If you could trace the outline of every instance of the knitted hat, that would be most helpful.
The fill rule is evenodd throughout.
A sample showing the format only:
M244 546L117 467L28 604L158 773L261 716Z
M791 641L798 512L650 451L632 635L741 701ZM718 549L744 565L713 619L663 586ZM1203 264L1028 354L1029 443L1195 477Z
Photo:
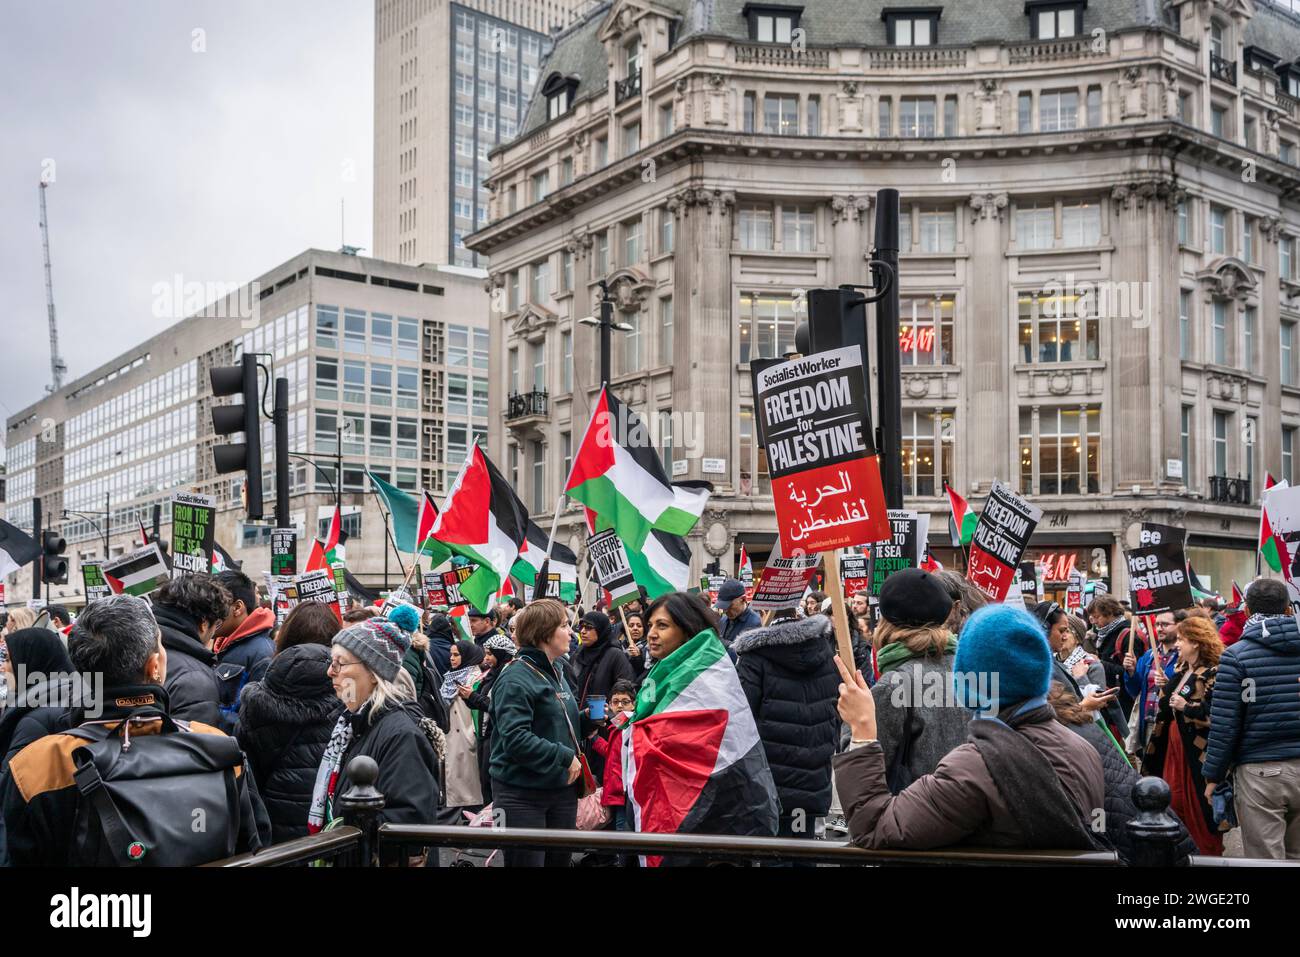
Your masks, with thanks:
M517 650L514 642L509 638L503 635L498 634L491 637L484 642L483 648L491 651L499 657L501 653L505 653L509 656L513 657Z
M943 624L952 608L953 600L936 576L918 568L907 568L891 574L882 585L879 600L879 608L882 618L894 625L914 627Z
M419 611L412 605L403 603L390 610L386 617L391 622L408 634L413 633L419 629L420 619Z
M611 620L604 612L592 611L582 616L579 620L579 625L588 625L596 631L598 643L609 637L612 629Z
M390 681L396 679L402 659L410 647L410 638L391 622L381 618L371 618L345 628L334 636L333 643L342 647L354 655L380 678Z
M964 622L957 648L953 670L957 701L969 709L996 711L1007 705L1046 695L1053 671L1053 660L1044 629L1040 622L1025 609L997 603L978 609Z

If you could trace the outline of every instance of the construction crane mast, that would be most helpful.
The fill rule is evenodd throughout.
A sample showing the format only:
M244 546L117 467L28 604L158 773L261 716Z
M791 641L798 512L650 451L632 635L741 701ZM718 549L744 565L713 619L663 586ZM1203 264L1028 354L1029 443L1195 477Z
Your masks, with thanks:
M48 231L48 221L45 194L48 183L41 182L39 187L40 207L40 222L44 259L44 269L50 344L50 354L52 383L48 391L55 392L62 388L63 379L68 367L59 354L57 323L52 287L52 275Z

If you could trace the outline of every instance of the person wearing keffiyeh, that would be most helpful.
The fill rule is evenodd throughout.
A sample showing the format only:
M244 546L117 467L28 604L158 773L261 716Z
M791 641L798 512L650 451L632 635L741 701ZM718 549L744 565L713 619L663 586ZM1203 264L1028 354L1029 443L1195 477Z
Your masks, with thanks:
M446 806L451 808L479 809L484 802L479 772L478 737L472 712L466 696L460 692L461 687L472 690L482 673L480 666L484 658L484 647L467 640L454 642L450 656L451 669L445 677L440 693L448 706L450 725L447 735L447 752L445 768Z

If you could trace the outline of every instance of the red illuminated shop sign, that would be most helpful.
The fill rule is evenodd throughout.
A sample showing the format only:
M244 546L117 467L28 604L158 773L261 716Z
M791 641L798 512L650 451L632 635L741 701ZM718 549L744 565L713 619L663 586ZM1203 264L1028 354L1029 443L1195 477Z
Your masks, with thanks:
M902 352L933 352L934 346L935 332L932 326L923 328L907 328L900 332L900 348Z
M1061 553L1046 553L1040 556L1036 560L1043 570L1042 580L1046 582L1061 582L1068 581L1071 572L1078 568L1078 554L1074 552L1063 552Z

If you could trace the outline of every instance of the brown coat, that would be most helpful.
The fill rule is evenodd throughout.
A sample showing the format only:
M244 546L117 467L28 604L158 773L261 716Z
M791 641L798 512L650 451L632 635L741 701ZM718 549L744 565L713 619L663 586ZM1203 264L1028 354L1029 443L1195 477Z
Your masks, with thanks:
M955 748L942 759L933 774L924 775L898 795L892 797L886 784L884 752L877 741L837 756L834 761L835 783L848 823L852 843L863 848L925 850L961 844L985 847L1026 847L1026 838L1000 793L976 745L968 742ZM1087 824L1104 804L1104 778L1099 754L1089 743L1056 721L1022 726L1018 730L1048 759L1081 819Z

